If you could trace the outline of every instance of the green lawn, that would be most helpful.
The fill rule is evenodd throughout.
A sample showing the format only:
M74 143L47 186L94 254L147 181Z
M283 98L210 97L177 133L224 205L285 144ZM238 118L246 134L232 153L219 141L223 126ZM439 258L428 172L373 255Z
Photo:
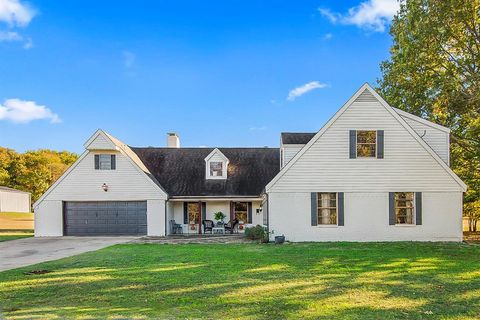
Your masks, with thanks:
M214 244L161 245L149 244L125 244L56 261L0 273L0 305L7 318L71 318L75 317L94 318L117 317L136 318L208 318L277 319L288 318L333 319L464 319L480 317L480 246L460 244L398 243L320 243L316 244L286 244L281 246L249 244L230 245ZM43 270L52 272L40 275L25 275L24 271Z
M18 239L30 237L34 236L33 235L33 233L26 232L24 233L12 233L10 232L6 233L0 232L0 242Z

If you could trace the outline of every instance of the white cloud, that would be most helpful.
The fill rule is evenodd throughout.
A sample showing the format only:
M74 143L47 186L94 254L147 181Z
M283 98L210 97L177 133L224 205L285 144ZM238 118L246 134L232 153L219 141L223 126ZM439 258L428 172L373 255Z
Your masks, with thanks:
M0 120L7 120L16 123L26 123L30 122L34 120L50 120L51 123L57 123L62 122L58 115L54 113L49 109L45 106L39 105L33 101L28 101L17 99L6 99L3 104L0 104Z
M328 87L328 85L317 81L313 81L300 86L295 88L290 91L288 95L287 100L292 101L301 96L313 90Z
M136 59L136 55L133 53L128 51L124 51L122 52L123 58L123 63L126 68L131 68L134 64Z
M12 31L0 31L0 42L5 41L22 41L23 39L23 38L19 33Z
M326 33L323 37L324 40L328 40L332 39L333 35L332 33Z
M318 9L321 15L327 18L330 22L352 25L374 31L379 32L384 32L386 27L391 21L400 8L400 0L367 0L362 2L357 6L350 8L346 14L342 14L333 12L329 9L323 8Z
M22 27L27 26L36 14L36 11L31 7L28 4L22 3L18 0L0 0L0 22L6 23L11 27L17 26Z
M27 50L33 48L33 41L29 36L25 41L23 47L23 48Z

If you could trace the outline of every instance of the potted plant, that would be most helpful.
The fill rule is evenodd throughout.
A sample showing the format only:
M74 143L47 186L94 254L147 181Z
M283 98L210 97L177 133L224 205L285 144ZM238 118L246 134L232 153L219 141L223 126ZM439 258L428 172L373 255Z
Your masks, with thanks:
M214 219L218 221L217 224L222 224L222 225L224 224L224 220L226 217L226 216L223 212L219 211L219 212L214 213Z

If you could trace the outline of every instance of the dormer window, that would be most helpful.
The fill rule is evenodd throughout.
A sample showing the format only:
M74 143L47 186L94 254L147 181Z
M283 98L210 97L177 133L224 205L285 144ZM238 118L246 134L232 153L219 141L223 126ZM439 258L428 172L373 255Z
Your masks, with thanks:
M205 159L206 165L206 179L226 179L227 177L228 165L229 161L227 157L216 147Z
M223 176L223 162L212 161L211 163L210 161L210 176L213 177L219 177Z

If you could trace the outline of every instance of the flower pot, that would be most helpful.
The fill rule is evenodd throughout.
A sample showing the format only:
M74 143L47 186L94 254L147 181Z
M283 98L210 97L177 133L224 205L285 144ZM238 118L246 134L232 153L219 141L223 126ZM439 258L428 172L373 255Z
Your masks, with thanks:
M275 236L275 244L283 244L285 241L285 236L283 235L281 236Z

